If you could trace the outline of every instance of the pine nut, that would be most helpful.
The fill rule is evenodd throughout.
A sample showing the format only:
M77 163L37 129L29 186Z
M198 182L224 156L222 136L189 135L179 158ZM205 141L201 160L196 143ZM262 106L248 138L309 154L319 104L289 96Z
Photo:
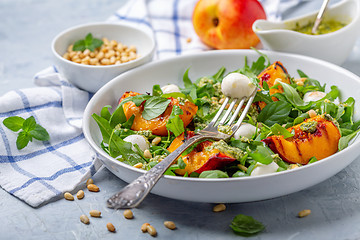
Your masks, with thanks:
M176 229L176 226L174 222L172 221L165 221L164 224L164 226L168 228L169 229L173 230Z
M152 155L148 149L147 148L144 152L144 157L149 159L152 158Z
M74 199L73 195L71 193L67 192L65 194L64 192L64 197L66 200L73 201Z
M89 191L94 192L99 192L99 187L94 184L89 184L87 187Z
M138 168L139 168L139 169L143 167L143 163L140 162L136 164L132 167Z
M133 217L133 212L132 211L128 209L129 210L125 210L123 214L126 219L132 219Z
M186 39L186 42L189 43L192 41L192 37L191 39L190 37Z
M116 232L114 231L116 230L113 224L111 223L107 223L106 228L107 226L108 231L112 232Z
M76 195L79 200L84 198L84 191L83 190L79 190Z
M90 222L89 218L85 215L81 215L80 217L80 221L85 224L89 224Z
M219 204L218 204L213 207L213 212L221 212L226 210L226 208L225 204L221 204L223 203Z
M145 223L141 226L141 230L143 233L147 232L147 226L151 225L149 223Z
M152 236L155 237L157 235L157 231L156 230L152 225L148 225L146 228L148 233Z
M289 169L293 169L298 168L300 167L296 164L291 164L289 168Z
M99 218L100 216L101 218L101 212L97 210L92 210L89 212L90 216Z
M161 141L161 137L155 137L152 141L152 145L158 145Z
M311 210L307 209L305 209L303 210L298 213L298 217L302 218L307 216L311 214Z
M93 184L94 183L93 179L89 178L86 182L86 186L90 185L88 184Z

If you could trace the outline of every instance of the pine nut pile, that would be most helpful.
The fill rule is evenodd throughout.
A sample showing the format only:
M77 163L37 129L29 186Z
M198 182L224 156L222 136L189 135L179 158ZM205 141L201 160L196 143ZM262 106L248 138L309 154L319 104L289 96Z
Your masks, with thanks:
M83 51L73 51L73 45L69 46L66 53L62 56L66 59L76 63L87 65L95 65L100 66L113 65L125 63L134 60L138 58L137 50L135 46L127 46L115 40L111 40L111 41L106 38L102 38L103 44L101 47L96 49L92 53L88 48Z

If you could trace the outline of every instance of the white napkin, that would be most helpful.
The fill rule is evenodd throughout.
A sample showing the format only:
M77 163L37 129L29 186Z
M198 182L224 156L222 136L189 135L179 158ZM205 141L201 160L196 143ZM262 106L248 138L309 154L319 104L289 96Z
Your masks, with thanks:
M37 207L55 197L60 197L64 192L73 190L82 182L93 175L100 168L101 164L93 151L87 143L81 129L81 123L83 111L92 95L73 86L57 72L56 67L52 66L36 74L34 81L39 87L8 92L0 98L0 185L3 189L32 206ZM154 34L157 46L156 59L168 57L210 49L200 42L193 29L191 21L192 10L198 0L130 0L127 4L107 20L114 22L125 22L139 27ZM28 146L21 150L17 150L16 143L17 134L8 129L2 124L3 120L10 116L19 116L25 118L33 116L38 124L42 125L49 133L51 141L43 142L34 139ZM279 19L280 0L261 0L269 19ZM290 0L296 4L301 0Z

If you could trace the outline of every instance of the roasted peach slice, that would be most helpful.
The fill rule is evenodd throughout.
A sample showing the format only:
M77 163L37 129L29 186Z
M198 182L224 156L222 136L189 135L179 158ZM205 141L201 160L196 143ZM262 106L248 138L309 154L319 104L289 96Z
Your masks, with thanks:
M285 83L290 84L290 80L289 75L286 69L280 61L275 62L265 69L258 75L258 79L260 80L260 86L263 86L264 82L266 82L270 89L269 90L269 94L272 95L276 93L280 93L284 91L281 85L277 86L277 89L275 88L272 89L270 88L279 83L275 80L280 81ZM265 102L257 102L258 106L262 109L266 106ZM273 97L273 101L277 101L277 98Z
M274 135L262 140L274 152L279 154L282 159L290 163L307 164L312 157L316 157L317 161L334 154L338 149L338 143L341 136L339 130L332 121L321 115L308 119L298 125L288 128L287 131L294 133L294 136L286 139L281 135Z
M232 162L236 160L235 158L226 154L215 148L208 150L205 148L210 146L214 143L210 141L204 141L199 144L188 154L181 157L186 165L185 169L178 169L174 171L179 175L183 175L187 172L189 174L193 172L202 173L203 171L214 170L219 169ZM184 133L176 137L169 147L168 150L172 152L184 143ZM188 132L187 139L193 136L193 132Z
M166 136L168 133L166 126L174 105L176 105L182 109L183 113L182 115L179 115L183 122L185 127L191 122L193 118L197 111L198 107L194 103L187 101L182 104L180 104L179 100L174 98L169 98L171 101L165 111L159 116L150 120L147 120L142 117L142 113L144 109L144 105L143 102L140 106L136 106L133 102L130 101L124 104L123 107L126 118L129 119L133 114L135 117L131 129L136 131L145 130L151 130L153 134L162 136ZM139 93L133 92L125 92L121 98L119 102L128 97L133 96L139 95Z

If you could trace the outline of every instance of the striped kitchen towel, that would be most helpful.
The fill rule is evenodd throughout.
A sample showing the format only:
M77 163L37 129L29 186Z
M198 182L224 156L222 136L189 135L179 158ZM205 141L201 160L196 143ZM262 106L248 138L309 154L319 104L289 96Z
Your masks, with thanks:
M11 91L0 97L0 186L9 193L34 207L47 203L51 199L61 197L64 192L73 190L82 182L93 175L102 166L85 140L81 128L82 113L93 94L77 89L67 82L57 70L55 66L46 69L36 74L34 80L38 87ZM157 48L157 59L170 57L197 51L209 50L209 48L202 44L193 30L191 20L192 10L197 0L132 0L108 19L108 21L132 24L151 32L156 40ZM2 123L4 119L11 116L19 116L25 119L31 116L49 132L50 140L43 142L34 139L28 146L21 150L17 150L16 143L17 134L5 127ZM280 17L279 6L281 6L280 0L261 0L269 18L276 19ZM292 3L298 3L300 0L292 0Z

